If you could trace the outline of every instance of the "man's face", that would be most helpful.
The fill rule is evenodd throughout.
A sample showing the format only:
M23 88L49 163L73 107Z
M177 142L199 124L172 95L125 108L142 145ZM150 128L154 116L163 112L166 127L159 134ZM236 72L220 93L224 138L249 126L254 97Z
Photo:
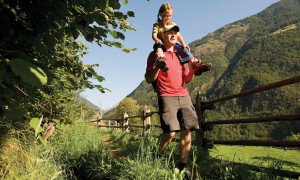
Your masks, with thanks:
M170 31L166 31L164 34L164 38L162 39L164 39L164 43L167 44L175 44L177 40L177 31L173 30L168 30Z

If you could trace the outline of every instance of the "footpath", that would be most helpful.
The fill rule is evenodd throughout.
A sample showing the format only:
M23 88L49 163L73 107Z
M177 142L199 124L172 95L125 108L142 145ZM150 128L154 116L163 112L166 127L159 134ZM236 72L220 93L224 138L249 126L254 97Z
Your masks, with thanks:
M125 155L125 150L122 149L118 147L114 144L113 143L110 139L111 138L107 135L105 136L104 137L103 135L102 140L107 147L109 148L112 154L112 158L113 156L114 158L120 160L120 159L124 159L127 157L123 155Z

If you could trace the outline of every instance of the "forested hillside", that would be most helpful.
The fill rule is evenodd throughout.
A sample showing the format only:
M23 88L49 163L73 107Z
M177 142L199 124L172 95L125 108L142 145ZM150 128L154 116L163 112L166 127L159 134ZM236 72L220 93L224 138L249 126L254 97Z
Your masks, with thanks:
M300 69L300 0L281 0L259 13L250 17L235 22L227 25L190 44L191 49L195 56L208 62L212 62L214 66L212 70L195 79L187 85L193 100L199 91L205 93L209 100L241 92L253 88L299 75ZM300 92L300 85L296 84L239 99L217 104L216 109L208 113L208 120L247 117L256 117L280 114L300 114L300 108L299 102ZM253 139L283 139L289 136L300 132L300 124L292 125L289 123L270 123L268 124L256 124L236 126L222 126L216 127L212 133L213 138L224 139L238 139L242 138ZM144 81L127 97L135 98L140 104L150 104L157 108L156 99L156 95L151 86Z

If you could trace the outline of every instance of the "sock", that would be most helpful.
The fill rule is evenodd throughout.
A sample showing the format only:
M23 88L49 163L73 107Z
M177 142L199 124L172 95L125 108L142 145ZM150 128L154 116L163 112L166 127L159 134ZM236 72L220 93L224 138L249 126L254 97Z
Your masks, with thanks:
M179 168L180 172L181 171L186 167L187 167L187 163L180 163Z

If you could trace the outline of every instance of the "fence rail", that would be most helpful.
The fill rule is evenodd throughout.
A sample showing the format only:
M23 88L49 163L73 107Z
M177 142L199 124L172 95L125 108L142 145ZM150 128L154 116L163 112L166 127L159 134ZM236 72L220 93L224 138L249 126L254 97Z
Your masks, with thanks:
M296 77L291 78L277 82L273 83L263 86L251 89L237 94L235 94L228 96L213 100L205 102L205 103L210 104L221 102L226 100L230 100L236 98L247 96L251 94L252 94L269 90L277 88L288 85L294 84L300 82L300 76L296 76Z
M123 126L119 126L107 125L98 125L98 127L114 128L123 128ZM128 125L128 127L135 128L147 128L145 126L133 125ZM149 127L157 128L161 128L161 126L159 125L149 125Z
M256 123L267 122L284 121L299 121L300 119L300 115L281 115L277 116L272 116L257 118L239 119L227 120L223 120L209 121L204 123L204 125L213 125L230 124L247 123Z
M294 77L277 82L268 84L260 87L255 88L236 94L220 98L213 100L206 101L205 95L198 93L196 100L196 109L200 124L203 129L203 131L198 134L197 139L200 143L200 145L205 149L209 149L206 147L208 140L209 132L213 130L213 125L233 124L246 123L260 123L264 122L285 121L300 121L300 114L292 115L281 115L264 117L254 118L236 119L232 119L208 121L206 119L206 111L215 108L214 104L220 102L230 100L236 98L244 97L252 94L262 92L273 89L293 84L300 82L300 76ZM227 141L213 140L214 144L242 145L253 146L265 146L288 147L300 147L300 141L269 141L247 140L237 140Z
M267 141L257 140L239 140L229 141L213 140L214 145L215 144L230 145L235 145L252 146L265 146L282 147L300 147L300 141L283 141L271 140Z

